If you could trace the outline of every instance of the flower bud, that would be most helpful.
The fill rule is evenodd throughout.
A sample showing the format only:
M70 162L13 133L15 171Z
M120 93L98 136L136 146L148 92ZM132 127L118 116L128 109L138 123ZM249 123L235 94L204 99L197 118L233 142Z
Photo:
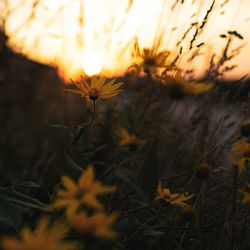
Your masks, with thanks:
M201 179L205 180L211 175L212 169L210 165L206 163L204 163L200 164L200 165L196 172L196 177Z

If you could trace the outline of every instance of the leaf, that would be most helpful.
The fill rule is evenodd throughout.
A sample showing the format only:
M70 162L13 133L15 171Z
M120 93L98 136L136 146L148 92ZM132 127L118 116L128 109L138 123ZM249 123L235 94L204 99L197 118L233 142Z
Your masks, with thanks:
M68 155L66 151L65 153L65 158L68 165L70 167L74 170L81 172L83 172L83 169L71 158L69 154Z
M145 160L144 166L141 170L140 177L142 186L146 196L148 197L148 201L150 201L154 198L158 183L159 177L159 169L160 171L157 155L157 142L156 144L157 139L155 139L152 144L151 148L147 154L146 161Z
M48 126L56 128L68 133L69 134L71 134L72 133L70 128L64 125L56 124L49 124Z
M40 188L42 187L38 184L34 182L30 181L27 182L23 183L22 183L17 186L22 187L24 186L25 187Z
M7 201L5 202L13 203L22 207L30 207L42 210L45 206L45 204L36 199L25 195L15 191L6 188L0 187L0 201Z
M43 210L43 209L46 205L34 198L27 196L23 194L7 188L0 187L0 223L1 227L8 227L13 229L17 232L22 220L22 215L25 209L29 208L33 208ZM32 185L32 182L28 183Z
M233 35L240 39L244 39L243 36L236 31L228 31L228 34Z
M8 227L13 229L16 231L17 231L22 219L22 215L23 209L22 209L18 206L6 201L0 199L0 223L1 227Z

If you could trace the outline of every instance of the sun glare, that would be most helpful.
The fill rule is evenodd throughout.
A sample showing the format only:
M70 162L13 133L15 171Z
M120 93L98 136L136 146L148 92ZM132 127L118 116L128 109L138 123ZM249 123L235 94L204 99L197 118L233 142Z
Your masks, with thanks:
M88 53L84 56L83 63L83 68L85 73L89 76L95 75L100 73L102 69L102 61L101 57L97 54L93 53Z
M132 1L126 0L109 0L101 1L97 0L85 1L75 0L77 1L64 0L57 4L50 4L50 0L40 0L41 4L35 9L34 16L32 10L32 0L26 0L26 5L18 8L15 0L10 0L14 13L8 18L7 27L7 33L10 38L9 43L20 50L30 58L43 63L55 63L59 70L60 75L66 80L70 78L77 79L83 71L88 75L101 74L110 77L124 74L129 66L134 63L136 59L132 57L135 39L137 39L141 48L150 48L161 37L160 50L169 50L173 59L182 51L182 67L185 63L186 70L197 69L195 73L200 75L205 69L205 65L209 64L211 50L220 56L224 41L220 36L230 30L238 30L244 37L244 42L250 39L247 20L249 13L250 1L245 1L240 6L237 0L224 1L218 0L205 26L205 32L200 32L193 42L193 51L189 49L190 43L195 33L196 28L195 24L201 24L213 1L193 1L159 0L154 1L148 0L136 0ZM249 44L244 50L233 63L238 65L238 76L248 73ZM187 61L199 44L204 44L197 55L195 60ZM234 39L234 46L240 46L241 40ZM25 22L30 17L25 13L31 13L32 20ZM24 24L18 26L16 20ZM237 15L238 6L242 7ZM219 2L227 3L219 6ZM179 1L175 8L172 6Z

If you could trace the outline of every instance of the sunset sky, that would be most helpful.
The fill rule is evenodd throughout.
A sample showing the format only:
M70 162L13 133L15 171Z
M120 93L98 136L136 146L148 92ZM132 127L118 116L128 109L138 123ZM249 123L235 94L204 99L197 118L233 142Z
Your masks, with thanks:
M100 73L109 76L122 75L133 62L131 52L136 38L140 47L150 47L163 35L162 42L158 50L168 49L173 59L178 54L180 47L175 46L192 23L201 23L213 1L193 0L187 0L181 5L181 1L171 0L118 0L42 0L38 1L32 0L7 0L8 5L1 5L7 12L2 15L6 21L6 31L10 38L9 44L29 57L39 62L51 64L58 67L60 74L66 79L73 78L85 71L88 75ZM199 35L195 41L194 47L201 43L205 43L200 50L201 56L192 62L187 61L195 50L189 50L189 46L196 29L191 30L182 44L182 58L180 68L195 69L196 76L201 76L207 68L213 52L220 56L227 40L219 35L235 30L244 37L243 41L234 36L231 51L241 45L245 45L240 54L227 65L238 64L237 68L227 73L227 77L238 78L250 72L248 61L250 54L250 46L248 42L250 38L250 0L217 0L212 11L209 16L204 32Z

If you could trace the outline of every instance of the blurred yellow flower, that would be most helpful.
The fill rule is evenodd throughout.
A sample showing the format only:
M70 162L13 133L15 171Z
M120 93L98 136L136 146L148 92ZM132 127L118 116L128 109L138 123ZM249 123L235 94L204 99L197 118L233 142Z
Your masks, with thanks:
M62 182L65 188L64 190L61 189L57 190L57 197L54 203L49 206L48 209L66 208L66 213L69 215L75 213L79 207L83 204L96 209L102 209L103 207L101 203L97 200L96 196L102 194L113 192L116 190L116 186L103 186L100 181L94 181L94 170L91 164L82 174L79 178L76 184L70 177L66 176L62 176Z
M115 84L116 79L113 80L104 85L106 78L107 77L100 77L99 79L95 76L91 77L91 81L90 85L88 84L86 80L82 77L80 82L76 82L72 81L78 89L65 89L65 91L68 91L74 93L79 94L83 97L87 97L91 100L94 101L98 99L105 99L110 98L120 93L123 90L118 90L118 89L123 83L124 82L120 82Z
M241 189L237 190L243 195L243 200L242 198L241 202L243 205L249 202L250 200L250 193L245 191ZM246 184L248 185L248 189L250 189L250 184Z
M110 239L117 237L117 233L110 228L113 224L117 217L117 213L112 213L111 215L107 216L105 214L100 212L95 214L90 217L89 218L85 212L80 212L78 213L68 217L69 222L72 227L78 231L83 234L88 234L97 237L105 238Z
M154 74L159 67L168 67L164 64L166 64L166 60L168 57L170 53L169 51L164 51L157 53L157 50L154 48L150 49L146 48L145 47L141 53L139 53L139 57L140 57L142 61L141 64L139 64L146 74L147 73Z
M174 66L168 65L167 60L170 54L170 51L164 50L160 52L158 52L158 45L154 46L151 48L144 48L140 49L139 45L137 40L136 39L134 46L134 54L139 61L139 62L135 64L130 67L136 69L135 73L136 77L138 76L141 70L150 75L152 75L156 73L159 68L169 69L170 70L175 68Z
M160 181L159 181L157 189L157 195L155 199L156 200L162 199L171 204L172 205L176 205L180 207L189 207L189 205L183 202L187 200L188 200L194 196L194 194L190 195L187 194L189 193L181 194L177 193L173 194L171 194L170 189L166 189L162 188L162 185Z
M79 245L75 242L63 241L66 236L69 229L64 223L58 222L53 225L49 228L49 220L47 217L43 217L38 223L36 229L33 233L29 228L25 228L21 230L21 234L19 239L12 237L6 237L2 238L2 245L5 250L77 250L81 249Z
M247 143L243 140L241 140L236 142L235 148L232 149L233 153L233 165L234 165L238 166L240 171L242 171L246 163L250 161L250 143Z
M181 71L177 72L175 76L169 76L169 75L161 79L162 83L167 86L169 92L171 97L178 99L185 97L187 95L198 95L208 91L215 85L211 83L203 83L192 81L188 81L182 78L180 72Z
M126 129L119 126L117 130L116 131L116 135L121 138L120 139L119 145L122 147L124 147L128 146L132 150L137 148L137 146L145 144L147 141L148 140L143 140L136 137L137 136L133 134L129 134L129 133Z

